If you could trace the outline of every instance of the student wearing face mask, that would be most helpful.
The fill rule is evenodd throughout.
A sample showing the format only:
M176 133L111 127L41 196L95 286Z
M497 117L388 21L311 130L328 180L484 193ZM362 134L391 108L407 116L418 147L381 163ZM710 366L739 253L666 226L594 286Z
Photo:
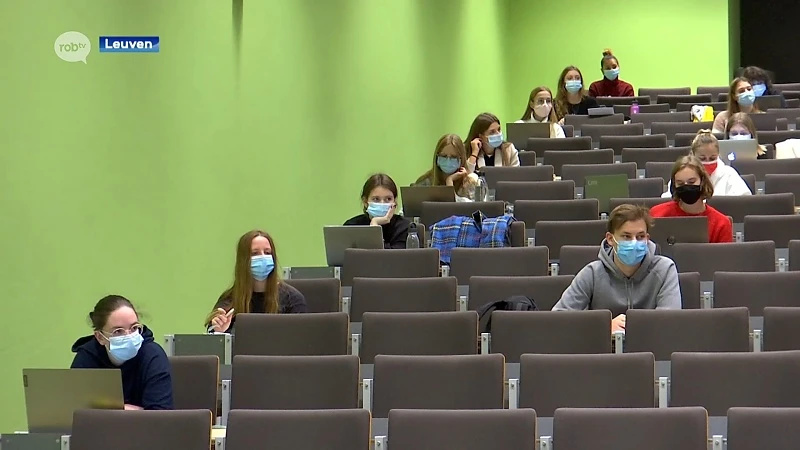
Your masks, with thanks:
M725 128L725 135L728 140L747 140L749 139L758 140L757 134L757 130L751 118L745 113L736 113L730 117ZM768 159L767 149L762 145L758 145L758 159Z
M708 175L713 188L714 195L723 196L730 196L753 195L745 182L734 168L725 164L723 158L720 158L719 142L715 136L708 130L700 130L694 139L691 146L691 152L702 164L704 169ZM673 196L671 182L666 192L662 194L662 198L669 198Z
M482 113L474 119L464 144L470 151L467 161L467 171L472 173L485 166L512 167L520 165L518 152L512 143L504 141L499 119L492 113Z
M307 306L304 296L298 290L282 281L277 269L278 259L273 239L268 233L258 230L252 230L240 237L237 246L234 270L234 279L231 287L222 293L205 322L209 333L233 332L235 316L240 313L307 313Z
M139 317L132 303L124 297L117 295L108 295L100 300L89 314L89 320L94 330L94 334L78 339L71 349L76 354L70 368L83 369L111 369L118 368L121 372L125 410L165 410L174 409L171 373L169 361L162 347L154 341L152 331L140 323Z
M704 216L708 218L709 243L720 243L733 242L732 224L727 216L705 203L714 193L714 188L710 178L699 159L692 155L678 159L672 169L670 184L670 190L674 201L659 204L650 209L652 217L673 217Z
M681 297L677 272L674 262L669 258L655 254L656 247L649 239L649 230L652 226L652 220L647 208L640 205L623 204L615 208L609 215L607 232L602 242L597 261L593 261L580 270L554 307L552 311L609 309L612 313L611 332L625 330L625 312L630 309L681 309Z
M750 82L743 78L736 78L731 82L729 90L727 110L719 113L716 117L712 126L713 131L719 133L724 132L729 118L735 114L741 112L749 114L761 112L755 102L756 96Z
M583 87L583 78L579 69L574 66L568 66L562 72L559 78L557 92L555 102L556 115L559 119L559 123L563 123L564 117L569 114L584 115L588 115L588 109L600 107L594 97L588 96Z
M741 77L749 81L753 88L756 97L759 97L767 95L781 95L781 108L786 108L787 106L786 101L782 94L773 86L771 78L765 70L756 66L749 66L742 69Z
M456 201L463 202L473 201L474 193L474 188L478 180L476 174L469 174L466 167L467 163L465 144L457 134L446 134L439 139L434 149L432 168L417 179L413 186L451 186L455 189Z
M397 185L387 174L379 173L369 177L362 188L361 200L363 207L363 213L346 221L343 225L364 225L381 226L384 242L384 249L406 249L406 240L410 224L409 220L396 213Z
M552 91L543 85L532 90L530 94L526 109L521 118L516 123L550 123L550 138L565 138L565 134L563 128L556 122L558 122L553 105Z
M601 68L604 78L590 84L589 93L590 97L631 97L635 96L634 90L631 84L619 79L619 62L610 49L605 49L601 61Z

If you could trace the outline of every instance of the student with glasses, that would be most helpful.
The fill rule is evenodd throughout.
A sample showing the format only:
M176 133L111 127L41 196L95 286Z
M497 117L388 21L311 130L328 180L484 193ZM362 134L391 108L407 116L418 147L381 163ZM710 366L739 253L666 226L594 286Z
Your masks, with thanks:
M152 331L142 324L132 303L124 297L117 295L110 295L101 299L89 314L89 320L94 330L94 334L77 339L71 350L76 354L70 368L88 369L120 369L126 410L163 410L174 409L171 373L169 361L162 347L154 341Z

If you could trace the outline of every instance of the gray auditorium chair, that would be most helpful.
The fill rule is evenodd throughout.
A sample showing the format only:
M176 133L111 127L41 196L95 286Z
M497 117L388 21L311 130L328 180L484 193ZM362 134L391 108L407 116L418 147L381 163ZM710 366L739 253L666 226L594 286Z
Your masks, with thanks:
M671 310L657 309L653 310L631 309L626 313L625 352L653 352L657 361L668 361L673 352L688 351L726 352L749 351L750 347L749 334L749 316L747 308L736 308L681 310Z
M667 108L667 112L659 113L644 113L636 114L631 117L631 123L643 123L648 130L653 122L690 122L692 119L689 111L677 112L669 112L669 108Z
M212 413L207 410L161 410L131 411L96 409L83 409L74 411L73 428L68 447L75 450L106 450L110 449L127 450L147 449L152 450L196 450L209 448L212 424Z
M795 239L800 239L800 215L795 214L793 215L781 215L777 216L769 215L749 215L744 217L744 237L745 241L764 241L771 240L775 242L776 249L788 249L789 241Z
M561 408L556 410L553 423L554 429L554 448L561 450L641 450L707 450L707 414L703 408Z
M169 356L170 364L174 407L179 410L208 409L216 416L218 403L219 369L219 357L215 355L205 356Z
M627 204L642 205L651 208L656 205L662 203L673 200L668 198L652 197L647 198L613 198L609 200L609 209L613 210L616 207L622 204Z
M650 96L628 96L626 97L597 97L596 99L599 105L606 106L625 105L629 107L635 102L640 105L650 105Z
M559 275L575 275L587 265L592 262L598 260L598 256L600 249L600 245L563 245L560 250L560 255L558 269Z
M743 223L746 215L791 215L795 214L794 195L790 193L782 193L780 194L750 195L740 196L713 196L707 200L707 204L713 207L722 213L733 218L734 223Z
M353 278L358 277L383 278L410 278L433 277L439 276L440 255L437 249L431 248L421 248L419 249L408 249L401 251L389 251L382 249L349 249L345 250L344 262L341 271L341 281L343 286L352 286Z
M727 110L727 102L723 101L714 101L712 102L705 102L701 105L706 106L710 106L713 110L715 115L722 111ZM680 103L680 102L676 104L676 112L689 112L698 103ZM714 97L712 94L712 98Z
M794 123L800 116L800 108L780 108L776 109L772 109L766 112L766 114L772 115L779 119L783 118L788 120L788 122Z
M630 198L659 198L664 191L664 180L659 177L654 178L644 178L628 179L629 193Z
M604 116L599 116L577 115L570 114L564 117L565 125L569 125L573 126L576 132L580 131L582 132L582 127L587 124L624 124L624 114L616 114ZM582 137L586 136L582 133Z
M695 134L702 129L712 129L713 122L653 122L651 125L651 134L666 134L668 140L674 140L677 133L691 133ZM673 145L678 145L678 142Z
M231 382L230 410L243 409L285 410L320 409L337 409L358 408L359 380L359 357L351 355L325 356L248 356L238 355L233 358Z
M468 310L475 310L488 303L503 300L511 296L520 295L533 299L540 311L549 311L558 301L563 293L570 284L574 277L567 275L560 275L556 276L530 276L498 277L474 276L470 278L469 287Z
M800 240L793 239L788 242L789 271L800 271Z
M770 306L784 307L795 306L800 306L800 272L723 272L717 271L714 276L714 308L747 307L751 316L763 316L764 308Z
M535 151L526 150L524 151L519 151L518 155L520 162L520 166L526 167L527 166L537 166L537 155Z
M360 322L363 314L367 312L438 312L455 311L457 307L457 281L454 276L448 277L402 278L354 278L350 302L349 312L351 322Z
M545 150L588 150L592 148L592 142L590 137L573 137L571 138L529 138L526 147L526 151L535 151L538 155L542 155Z
M701 285L700 274L695 272L684 272L678 274L682 301L682 309L701 309Z
M763 351L769 351L796 350L800 350L800 307L781 307L769 306L764 308L763 313Z
M741 177L749 189L752 194L757 194L756 179L755 175L751 174L740 174Z
M767 272L775 270L775 243L771 241L760 241L756 242L728 243L676 243L673 248L674 258L677 268L681 272L699 272L702 281L712 281L714 273L718 271Z
M786 193L793 193L795 200L795 206L800 206L800 173L796 173L792 174L767 174L764 179L765 194Z
M758 131L758 139L759 143L763 145L768 144L774 144L790 139L796 139L800 138L800 128L795 130L771 131Z
M365 312L362 316L362 333L359 354L362 364L372 364L377 355L468 355L477 353L478 337L478 315L473 311L459 312L382 313L378 312Z
M627 147L632 148L650 148L667 147L667 141L666 135L627 135L623 136L605 135L600 137L599 142L599 147L613 149L616 155L621 155L622 149Z
M500 354L494 355L401 356L397 355L380 355L375 357L371 412L374 418L386 418L392 409L450 409L457 410L502 409L504 402L504 359Z
M692 132L679 132L674 135L673 141L673 145L677 147L680 146L691 146L692 142L693 142L697 135L696 131ZM726 138L725 133L718 133L716 132L712 134L719 140L723 140Z
M480 211L487 217L496 217L504 215L505 211L505 204L501 201L471 202L426 202L422 203L422 210L420 218L420 222L430 227L440 221L454 215L459 216L471 216L475 211Z
M656 99L656 103L666 103L670 104L670 107L674 109L678 103L686 103L703 104L710 103L717 98L712 98L711 94L663 94L659 94Z
M562 221L540 221L536 224L535 231L535 246L548 246L551 260L558 260L560 257L560 248L564 245L598 245L604 237L607 230L607 220L601 220Z
M752 174L756 176L757 181L765 181L768 174L793 174L800 173L800 158L796 159L783 159L779 160L773 159L751 160L738 159L731 164L740 174Z
M574 199L575 195L575 182L567 180L563 181L559 180L557 181L531 182L499 182L496 187L496 199L512 203L521 200L563 200Z
M332 313L302 314L237 314L236 321L235 337L232 350L234 355L343 355L348 353L349 331L349 319L347 314L342 311Z
M395 409L389 412L388 427L392 450L441 450L446 448L462 450L509 449L533 449L537 446L536 439L536 412L530 409L504 410L443 410Z
M671 173L676 161L670 162L650 161L645 163L645 176L648 178L661 178L665 181L665 185L669 183L671 179Z
M489 189L494 189L498 181L552 181L554 176L553 169L551 166L543 165L541 166L502 167L487 166L482 169Z
M673 147L651 148L626 148L622 149L621 155L622 157L622 162L632 162L636 163L638 168L645 169L647 162L666 162L674 164L676 160L691 153L690 147Z
M520 359L519 398L518 407L535 409L539 417L552 417L558 408L652 408L656 406L654 377L655 367L654 356L650 353L609 354L523 354Z
M593 142L599 142L602 136L642 136L644 133L644 128L643 124L638 124L634 123L630 124L594 124L590 122L582 126L581 132L582 136L588 136L592 138Z
M637 92L639 96L649 96L651 100L651 104L657 103L658 95L691 95L691 87L677 87L675 88L639 88Z
M562 125L562 128L564 132L566 138L569 138L574 137L574 127L571 125Z
M289 279L284 281L302 293L305 298L309 313L336 312L340 310L341 288L340 280L335 278L319 278L315 279Z
M611 335L610 331L611 313L607 310L567 311L507 311L497 310L492 313L490 353L502 353L509 363L520 362L520 355L528 353L559 354L611 354Z
M572 199L568 200L519 200L514 203L514 216L519 220L523 220L529 229L533 229L540 220L558 220L562 221L577 220L597 220L599 217L599 205L597 199Z
M330 409L328 410L290 410L286 411L264 410L236 410L231 412L226 432L225 450L250 450L260 448L275 450L324 449L322 448L365 450L370 449L370 413L363 409Z
M691 353L677 352L672 355L671 374L671 390L670 407L695 406L704 407L710 416L725 416L730 407L800 407L800 389L795 381L800 377L800 351L770 352L751 352L747 351L734 353Z
M567 164L612 164L614 161L614 150L608 148L603 149L589 150L549 150L544 152L543 164L548 164L553 166L555 175L562 176L561 168Z
M778 117L768 114L750 114L749 116L756 128L759 134L766 131L775 131L777 127L777 121Z
M630 179L635 179L637 176L637 168L635 163L620 163L618 164L600 164L596 165L582 164L570 164L562 166L562 180L573 180L578 188L582 188L585 184L585 176L601 175L622 174L626 175Z
M454 248L451 253L450 270L450 275L457 279L459 285L468 285L471 276L542 276L548 274L549 262L549 255L546 247L532 247L482 248Z
M757 408L735 407L729 409L727 413L727 450L786 449L794 448L800 440L800 427L796 427L800 420L800 408Z
M773 85L777 90L782 91L800 91L800 83L774 83Z
M670 108L668 104L643 104L639 106L640 114L659 113L666 113L670 112ZM630 114L630 105L614 105L613 108L615 114L619 113L623 114L627 116Z
M715 98L718 94L727 93L729 92L729 86L699 86L695 89L697 94L711 94Z

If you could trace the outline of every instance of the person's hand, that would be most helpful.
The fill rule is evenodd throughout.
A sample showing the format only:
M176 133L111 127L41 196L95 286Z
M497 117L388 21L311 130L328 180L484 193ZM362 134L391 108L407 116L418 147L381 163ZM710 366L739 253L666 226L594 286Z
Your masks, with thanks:
M374 226L377 225L384 225L388 224L391 220L395 212L396 208L396 204L392 204L388 211L386 215L382 217L376 217L372 218L370 224Z
M211 324L214 331L220 333L227 331L230 325L232 318L228 315L226 310L222 308L217 308L215 317L211 320Z
M626 323L626 318L625 314L621 314L611 320L611 332L613 333L619 331L624 331Z
M139 406L127 404L124 405L124 410L143 410L143 408Z
M460 167L457 171L450 175L446 178L446 185L449 186L453 186L455 181L462 178L467 175L467 169L463 167Z
M480 138L476 137L470 142L471 152L472 155L477 155L481 149L482 147L482 143Z

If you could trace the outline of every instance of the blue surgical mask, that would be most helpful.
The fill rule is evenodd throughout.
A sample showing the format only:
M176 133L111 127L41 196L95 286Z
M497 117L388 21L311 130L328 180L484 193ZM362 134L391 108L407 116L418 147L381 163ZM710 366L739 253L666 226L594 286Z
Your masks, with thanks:
M258 281L263 281L269 276L274 269L275 265L273 255L257 255L251 257L251 273L254 279Z
M113 336L109 338L109 353L112 358L119 363L123 363L135 357L140 349L143 342L143 337L137 330L136 332L122 336Z
M368 215L373 218L378 217L385 217L388 213L390 209L392 204L390 203L369 202L368 204L367 211Z
M747 140L752 139L752 138L751 134L747 133L743 134L731 134L729 137L730 140Z
M581 80L567 80L565 83L565 87L568 92L573 94L578 92L582 89L582 84Z
M750 106L754 104L757 94L752 91L748 90L738 94L737 101L741 106Z
M500 134L495 134L488 136L487 140L488 140L489 145L493 148L498 148L503 142L503 137L502 133L498 133Z
M620 261L627 266L634 266L641 263L648 251L648 247L647 240L629 240L617 241L615 237L614 239L617 244L616 254Z
M754 93L756 97L760 97L764 95L766 92L767 88L765 84L763 83L755 83L757 84L752 84L752 86Z
M461 161L459 158L442 156L437 156L437 165L445 174L449 175L455 173L461 166Z
M614 69L604 70L603 69L604 76L609 80L613 81L617 79L619 74L619 68Z

